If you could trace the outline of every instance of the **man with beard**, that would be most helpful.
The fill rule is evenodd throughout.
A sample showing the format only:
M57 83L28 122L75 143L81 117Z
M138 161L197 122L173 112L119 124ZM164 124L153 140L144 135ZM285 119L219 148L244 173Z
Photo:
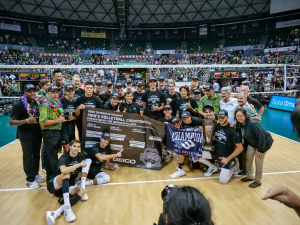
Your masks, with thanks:
M85 93L84 89L83 89L79 87L80 85L80 77L78 75L74 75L72 78L72 84L73 84L75 89L75 93L73 99L75 102L76 100L76 99L84 95Z
M209 167L204 175L206 176L210 176L217 171L220 166L221 170L219 181L223 184L226 184L230 179L233 175L234 171L239 169L239 162L233 162L233 159L240 154L243 150L242 143L235 129L230 127L230 123L228 121L228 112L225 110L220 110L218 114L218 119L219 123L215 127L214 137L215 141L214 140L215 151L211 152L207 151L202 151L202 158L199 159L199 162L203 163ZM218 161L218 167L210 162L211 159Z
M144 92L143 89L143 84L142 80L138 80L136 84L136 91L133 93L135 102L136 103L140 105L142 108L143 104L142 97Z

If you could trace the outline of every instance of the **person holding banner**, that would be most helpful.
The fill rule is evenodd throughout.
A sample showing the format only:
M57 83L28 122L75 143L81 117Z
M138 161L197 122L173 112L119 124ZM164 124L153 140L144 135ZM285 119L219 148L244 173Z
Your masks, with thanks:
M202 158L199 159L199 162L203 163L209 167L204 175L206 176L210 176L218 170L218 167L221 167L221 171L219 180L222 184L226 184L230 179L235 171L239 168L239 162L233 162L233 159L240 154L243 150L243 146L241 141L235 129L230 127L230 123L228 121L228 112L225 110L220 110L218 114L218 120L219 122L216 126L214 134L215 142L214 140L215 151L202 151ZM218 166L214 165L209 161L212 159L218 161Z
M182 113L185 112L189 112L193 115L197 115L197 110L198 106L195 100L192 98L188 96L189 92L189 88L187 86L183 86L179 89L181 97L180 100L179 98L176 104L176 111L177 109L176 117L182 118Z
M156 89L156 78L152 77L149 81L150 90L148 90L143 94L142 98L144 111L146 115L154 119L159 120L162 116L162 111L164 107L165 98L164 94L160 91Z
M168 104L164 106L164 110L163 112L165 116L165 117L160 118L159 121L165 123L166 125L168 124L172 124L173 117L174 118L176 117L172 116L172 109L171 105L168 105Z
M118 93L115 92L111 94L110 97L110 101L106 102L106 103L103 107L103 109L117 111L119 107L119 98Z
M135 113L139 113L141 117L142 115L143 117L144 110L138 104L133 102L133 93L131 92L126 92L125 97L125 103L121 105L119 110L122 112Z
M103 132L100 139L100 143L98 143L92 146L92 148L86 149L87 155L86 159L91 159L91 163L89 171L87 177L92 180L86 181L85 182L85 186L99 185L107 183L110 181L110 176L101 170L103 164L106 160L107 165L110 170L114 171L117 169L110 163L110 159L121 157L122 155L123 150L120 151L116 154L111 154L111 148L109 143L110 141L110 134L107 132Z

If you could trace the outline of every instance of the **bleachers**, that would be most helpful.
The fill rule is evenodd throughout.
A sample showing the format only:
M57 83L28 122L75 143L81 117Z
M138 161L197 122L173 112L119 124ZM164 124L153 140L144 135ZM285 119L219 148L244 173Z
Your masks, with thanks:
M158 41L152 41L152 48L155 50L174 50L181 47L181 41L179 40L162 40Z
M6 115L11 111L12 107L14 104L15 103L19 101L18 98L0 98L0 113L4 113Z
M74 49L71 48L72 44L72 40L71 39L63 38L57 38L44 36L42 37L36 37L36 41L38 46L41 47L43 47L45 52L54 53L66 53L70 54L74 53ZM63 41L65 40L69 42L69 47L59 47L56 43L57 40L61 40ZM55 46L50 46L53 45Z
M262 33L258 32L256 33L251 33L235 35L230 36L226 38L225 47L235 46L248 45L258 44L259 41L261 37ZM251 41L248 40L251 39Z
M109 41L104 39L105 40L89 39L82 39L84 38L80 39L80 49L90 49L105 50L109 50L110 48L110 46Z
M136 48L138 48L140 49L140 52L145 52L146 48L146 43L143 41L123 41L119 43L121 43L123 47L122 46L122 51L120 48L120 52L125 55L137 55L139 51L137 53Z

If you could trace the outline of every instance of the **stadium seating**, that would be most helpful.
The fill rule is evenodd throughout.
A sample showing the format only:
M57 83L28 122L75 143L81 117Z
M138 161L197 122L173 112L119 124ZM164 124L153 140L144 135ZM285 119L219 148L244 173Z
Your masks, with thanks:
M146 43L143 41L123 41L118 43L121 47L122 46L120 49L120 53L126 55L137 55L139 51L140 52L145 52L146 48ZM137 53L136 48L139 48L139 50Z
M155 50L173 50L177 49L181 47L181 41L177 40L161 40L159 41L152 41L152 48Z
M225 47L236 46L247 45L251 45L258 44L259 41L261 37L262 33L258 32L256 33L250 33L244 34L234 35L227 37L225 43ZM250 40L251 38L251 42Z
M105 50L109 50L110 48L109 42L106 40L100 40L92 39L94 40L88 39L80 39L80 49L90 49Z

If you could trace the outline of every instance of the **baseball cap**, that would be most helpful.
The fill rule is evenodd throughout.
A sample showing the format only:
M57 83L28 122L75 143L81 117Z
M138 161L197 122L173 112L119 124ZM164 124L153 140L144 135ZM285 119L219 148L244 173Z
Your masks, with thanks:
M111 94L110 97L111 98L115 97L119 97L117 92L115 92Z
M143 85L143 82L140 80L138 80L136 84L137 85Z
M172 122L172 124L176 122L182 121L177 117L174 117L171 122Z
M27 91L31 89L35 89L35 86L32 84L26 84L24 87L24 91Z
M207 85L206 85L202 88L205 89L214 89L213 86L214 85L209 84Z
M126 83L132 83L133 82L132 79L128 78L126 81Z
M161 76L157 79L160 80L165 80L165 78Z
M75 91L75 88L73 84L69 84L65 86L65 90L68 91L66 90L74 89Z
M171 105L167 104L164 106L164 109L168 109L166 108L171 109L172 109Z
M218 114L218 116L222 116L227 117L228 116L228 112L227 111L223 109L224 110L220 110Z
M107 132L103 132L101 137L104 138L110 138L110 134Z
M106 84L106 86L111 85L112 85L112 82L111 81L107 81Z
M95 84L99 84L98 83L102 84L102 80L100 79L96 79L95 82Z
M197 76L193 76L192 79L193 81L193 79L197 79L198 81L198 77Z
M50 92L54 90L58 90L59 88L56 86L51 86L48 88L48 92Z
M199 89L195 89L197 90L194 90L194 93L201 93Z
M182 118L186 118L191 116L190 112L186 111L182 113L181 116Z
M154 80L156 81L156 78L154 77L150 77L149 81Z
M213 110L214 112L214 108L213 105L209 104L204 106L204 110L207 108L209 108Z
M119 82L115 84L117 85L115 86L116 88L120 86L124 87L123 86L122 83Z

